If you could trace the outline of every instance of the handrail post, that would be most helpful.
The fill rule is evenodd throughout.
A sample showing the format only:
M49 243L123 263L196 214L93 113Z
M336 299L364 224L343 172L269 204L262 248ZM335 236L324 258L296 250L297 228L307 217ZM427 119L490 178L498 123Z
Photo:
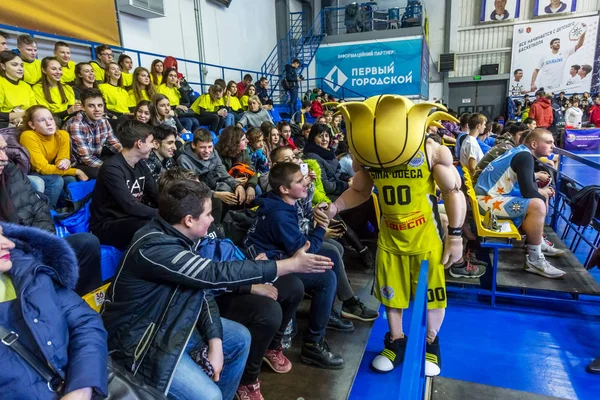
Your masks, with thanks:
M559 206L560 196L556 196L554 201L555 203L553 215L552 225L552 229L556 232L558 227L558 222ZM558 155L559 159L558 158L558 163L556 181L557 191L561 192L560 191L560 183L562 176L563 160L563 156Z

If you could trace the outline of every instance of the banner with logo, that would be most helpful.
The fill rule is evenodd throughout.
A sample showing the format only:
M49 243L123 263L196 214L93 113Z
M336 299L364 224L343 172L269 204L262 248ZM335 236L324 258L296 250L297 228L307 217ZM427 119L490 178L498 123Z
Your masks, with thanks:
M568 94L590 91L594 74L594 60L599 56L598 39L598 16L591 16L564 20L530 23L515 25L513 35L511 70L511 76L508 95L515 96L534 93L543 87L546 92L558 93L562 91Z
M557 14L567 13L571 13L576 11L576 6L577 0L535 0L534 9L534 16L547 16Z
M421 67L424 47L423 38L419 36L410 38L377 40L373 41L321 45L316 54L316 76L325 78L323 82L323 90L339 98L349 98L361 96L368 97L383 94L395 94L416 97L428 98L428 85L421 84ZM423 77L428 82L428 61L427 70Z
M600 150L600 129L588 129L576 130L566 129L564 133L564 149L569 151L582 150L593 150L595 151Z
M480 20L482 22L493 22L511 20L520 16L520 0L482 0L482 6Z

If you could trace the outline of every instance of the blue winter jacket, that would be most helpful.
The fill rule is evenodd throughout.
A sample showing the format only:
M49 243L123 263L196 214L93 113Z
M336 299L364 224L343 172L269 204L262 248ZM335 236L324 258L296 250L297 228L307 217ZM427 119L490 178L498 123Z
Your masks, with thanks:
M14 305L9 302L0 303L0 308L6 312L10 310L9 315L2 318L4 327L9 330L17 330L21 341L57 371L65 381L65 394L77 389L92 387L97 395L107 396L107 335L99 314L92 310L74 291L79 275L75 254L64 240L37 228L1 223L4 235L16 244L15 248L10 251L12 267L6 274L14 285L17 296ZM58 395L49 391L46 382L19 356L6 346L0 344L0 358L1 362L0 385L2 399L59 399Z
M257 216L244 241L244 245L253 256L264 252L269 259L282 259L290 257L308 241L310 241L310 247L307 253L317 253L321 247L325 233L324 229L318 226L307 235L300 229L298 208L294 205L287 204L280 196L271 191L255 200L259 207Z

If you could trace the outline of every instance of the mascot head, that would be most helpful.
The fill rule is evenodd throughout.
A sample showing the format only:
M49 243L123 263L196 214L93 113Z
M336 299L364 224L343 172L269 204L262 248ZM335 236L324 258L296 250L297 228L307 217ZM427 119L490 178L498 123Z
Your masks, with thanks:
M443 111L430 112L435 109L446 110L441 104L427 103L415 104L407 98L396 95L382 95L369 98L362 102L348 102L337 104L337 108L344 117L346 121L347 141L354 158L364 166L381 169L392 168L408 163L418 151L425 137L427 126L435 124L435 121L441 119L459 122L454 118Z

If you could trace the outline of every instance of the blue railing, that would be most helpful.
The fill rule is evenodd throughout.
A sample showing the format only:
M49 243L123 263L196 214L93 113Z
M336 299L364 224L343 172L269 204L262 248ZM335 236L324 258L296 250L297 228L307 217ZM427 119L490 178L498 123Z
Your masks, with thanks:
M403 364L400 385L399 400L418 400L423 399L425 387L425 352L427 316L428 290L428 270L429 266L428 261L422 261L420 269L417 288L414 300L409 333L405 356Z

